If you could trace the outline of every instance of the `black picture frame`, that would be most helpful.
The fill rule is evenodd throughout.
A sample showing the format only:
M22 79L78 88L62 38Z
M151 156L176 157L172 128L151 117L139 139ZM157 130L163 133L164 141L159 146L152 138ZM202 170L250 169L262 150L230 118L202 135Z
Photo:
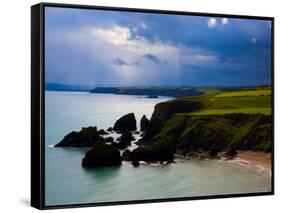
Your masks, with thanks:
M269 195L274 195L274 17L239 15L208 13L194 12L145 9L113 7L82 5L67 4L47 3L39 3L31 7L31 206L32 206L38 209L56 209L61 208L84 207L111 205L136 204L145 203L181 201L191 200L212 199L254 196ZM44 57L45 53L45 46L44 42L45 34L45 28L44 24L45 16L45 7L70 8L89 9L109 11L122 11L148 13L173 14L180 15L205 16L248 19L263 20L272 21L271 37L272 45L271 69L272 97L272 138L273 142L272 149L272 159L271 192L235 194L204 196L175 198L159 199L146 200L111 202L80 204L63 205L45 206L45 140L45 98L44 94L45 88L45 61Z

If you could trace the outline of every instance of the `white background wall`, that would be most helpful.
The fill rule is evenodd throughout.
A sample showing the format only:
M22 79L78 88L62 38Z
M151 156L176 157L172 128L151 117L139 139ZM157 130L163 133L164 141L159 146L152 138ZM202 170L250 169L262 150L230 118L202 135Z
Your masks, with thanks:
M0 102L0 204L0 212L35 212L35 209L29 207L30 193L30 6L39 2L32 0L26 1L22 0L6 1L2 0L0 6ZM280 59L281 17L279 0L205 0L173 0L169 1L157 0L98 0L94 1L78 0L61 1L61 3L72 3L83 4L147 8L156 9L179 10L202 12L271 16L275 16L275 74L276 94L275 99L276 111L276 129L275 141L276 161L276 196L240 198L233 198L213 200L196 201L174 202L153 204L103 207L75 209L60 210L60 212L90 212L94 211L99 212L147 212L151 211L160 212L225 212L229 213L236 212L262 212L275 211L281 207L280 184L281 177L280 172L281 153L280 146L280 111L281 105L280 93L281 87L279 82L281 82L280 67Z

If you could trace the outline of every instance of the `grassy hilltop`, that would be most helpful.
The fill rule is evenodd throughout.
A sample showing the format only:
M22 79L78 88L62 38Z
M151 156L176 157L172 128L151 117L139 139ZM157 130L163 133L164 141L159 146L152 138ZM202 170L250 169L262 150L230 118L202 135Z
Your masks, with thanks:
M194 99L192 100L198 101L203 103L204 105L203 109L190 113L190 115L214 115L236 113L256 114L259 113L270 115L271 113L271 89L266 89L246 90L231 92L223 92L215 95L211 95L200 98ZM184 99L187 101L192 101L191 97L190 99Z
M160 156L161 159L165 158L170 159L173 154L177 152L187 153L191 151L201 150L220 151L224 151L236 149L239 150L249 150L270 152L272 145L271 87L245 89L239 91L223 92L206 92L205 96L192 97L175 99L165 102L157 104L148 127L143 138L139 143L143 146L134 152L139 156L148 152L153 154L153 156Z

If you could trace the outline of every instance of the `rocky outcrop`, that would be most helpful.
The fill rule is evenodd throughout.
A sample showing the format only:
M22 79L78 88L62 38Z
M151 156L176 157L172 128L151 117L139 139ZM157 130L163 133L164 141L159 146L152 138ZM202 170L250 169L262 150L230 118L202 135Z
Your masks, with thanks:
M102 129L98 131L99 135L106 135L110 133L107 132L103 129Z
M130 113L128 114L123 116L116 121L114 125L113 130L119 132L129 131L133 131L137 129L136 123L136 119L134 113Z
M82 160L82 166L85 167L93 167L91 168L103 167L120 166L122 162L122 159L120 153L118 149L111 145L107 145L107 144L100 142L96 142L93 146L85 155L85 156Z
M121 136L117 138L117 141L128 143L134 140L135 140L135 139L132 134L132 133L128 131L124 131L126 132L123 132Z
M149 124L149 120L147 119L145 115L143 115L140 122L140 129L141 131L145 131L147 128Z
M220 159L220 157L217 151L213 150L209 151L207 158L214 159Z
M134 160L133 162L132 160L132 165L135 167L139 167L140 165L139 161Z
M112 146L116 147L116 148L121 150L125 149L132 144L130 143L132 142L126 142L128 143L124 142L114 142L113 141Z
M114 142L114 138L110 136L105 138L104 137L104 142L110 143Z
M95 143L99 141L103 141L103 138L100 136L98 130L97 132L97 127L86 127L88 128L83 128L78 132L74 131L66 135L59 143L54 146L57 147L92 147Z
M155 143L151 145L147 145L139 147L138 148L133 150L130 155L128 152L126 156L129 161L144 161L149 162L162 161L166 161L173 160L175 151L175 148L173 144L167 143L164 141L160 142L162 143Z
M229 159L231 159L235 158L238 154L238 152L236 150L232 149L230 150L226 152L225 152L224 156Z
M107 130L108 132L112 132L113 130L112 126L111 128L110 126Z
M131 161L132 157L131 156L132 152L130 150L126 149L122 154L122 159L125 161Z
M131 145L131 141L136 139L133 137L131 132L127 131L126 131L124 132L123 132L121 136L118 138L117 138L116 142L112 143L112 145L119 149L124 149Z

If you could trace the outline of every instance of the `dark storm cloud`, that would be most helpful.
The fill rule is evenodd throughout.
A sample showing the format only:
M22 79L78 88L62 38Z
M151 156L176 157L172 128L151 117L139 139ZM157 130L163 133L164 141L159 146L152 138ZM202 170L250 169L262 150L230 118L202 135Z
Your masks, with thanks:
M269 21L249 19L230 19L215 17L185 16L161 14L132 13L116 11L105 11L57 8L46 8L45 29L46 34L45 49L46 81L50 82L70 84L104 84L128 82L133 85L140 84L178 85L247 85L270 83L271 75L271 25Z

